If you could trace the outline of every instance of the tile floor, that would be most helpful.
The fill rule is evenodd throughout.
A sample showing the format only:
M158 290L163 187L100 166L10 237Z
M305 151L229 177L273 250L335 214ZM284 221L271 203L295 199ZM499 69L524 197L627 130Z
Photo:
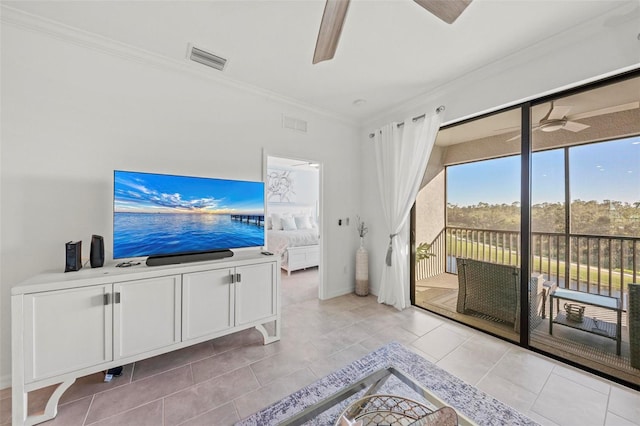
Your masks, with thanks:
M46 425L229 425L390 341L398 341L445 369L524 413L544 425L574 425L613 426L640 425L640 393L564 365L416 308L409 308L402 312L376 302L376 298L348 295L325 301L317 301L316 270L294 272L290 278L283 274L282 285L283 320L281 341L264 347L259 332L251 330L224 337L126 366L123 375L108 384L102 382L102 373L81 378L63 396L57 417ZM0 390L0 425L10 424L10 391ZM43 391L29 400L33 408L43 404Z

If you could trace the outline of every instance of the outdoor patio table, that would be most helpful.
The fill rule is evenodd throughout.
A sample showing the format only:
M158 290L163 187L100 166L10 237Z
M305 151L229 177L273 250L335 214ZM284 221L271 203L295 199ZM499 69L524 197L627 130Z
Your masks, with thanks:
M553 324L555 323L612 339L616 341L616 355L621 355L621 328L622 310L620 298L587 293L562 288L558 288L550 293L550 302L549 333L553 335ZM610 322L585 316L583 318L581 322L571 320L566 317L568 316L559 310L555 318L553 316L553 304L554 298L566 300L612 310L616 312L617 323Z

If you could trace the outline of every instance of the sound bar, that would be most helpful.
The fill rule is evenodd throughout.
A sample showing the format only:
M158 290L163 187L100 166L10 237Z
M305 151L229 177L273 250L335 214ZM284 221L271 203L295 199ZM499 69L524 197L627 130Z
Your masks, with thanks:
M230 250L217 250L213 251L165 255L153 255L148 257L146 261L146 266L158 266L204 261L217 260L233 256L235 254Z

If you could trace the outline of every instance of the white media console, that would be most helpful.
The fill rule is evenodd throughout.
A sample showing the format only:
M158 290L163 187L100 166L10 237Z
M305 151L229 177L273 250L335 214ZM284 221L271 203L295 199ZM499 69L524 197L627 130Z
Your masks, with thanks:
M280 261L275 257L241 251L230 258L214 261L151 267L142 264L124 268L110 266L67 273L59 272L40 274L12 288L12 411L13 425L32 425L56 417L59 398L79 377L158 355L252 327L262 332L265 344L280 340ZM28 392L59 383L42 414L27 416Z

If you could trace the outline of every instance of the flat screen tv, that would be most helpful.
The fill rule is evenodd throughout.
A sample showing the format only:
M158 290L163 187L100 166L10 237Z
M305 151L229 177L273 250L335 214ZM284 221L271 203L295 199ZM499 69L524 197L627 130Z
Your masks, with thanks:
M148 256L153 257L168 257L226 251L232 255L228 249L264 246L264 219L265 205L264 182L256 182L124 171L114 171L113 259L119 259Z

